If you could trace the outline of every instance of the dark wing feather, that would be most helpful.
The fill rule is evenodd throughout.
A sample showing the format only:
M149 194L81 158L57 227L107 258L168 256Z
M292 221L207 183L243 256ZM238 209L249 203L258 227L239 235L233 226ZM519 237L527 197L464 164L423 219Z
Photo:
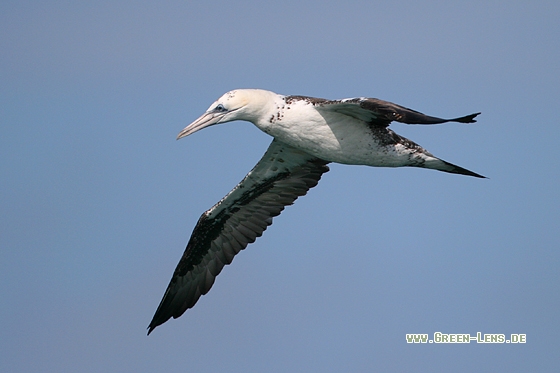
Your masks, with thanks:
M372 98L352 98L340 100L327 100L320 102L314 104L318 110L328 110L351 116L374 125L387 126L393 121L396 121L408 124L436 124L448 122L473 123L477 121L474 118L481 113L477 113L452 119L444 119L426 115L422 113L390 102Z
M156 327L162 324L172 317L176 318L195 305L200 296L206 294L212 286L216 277L226 265L231 263L235 255L262 234L272 222L272 218L280 214L284 207L293 203L298 197L306 194L308 190L317 184L323 173L328 171L327 162L274 140L262 158L243 180L224 198L200 217L184 253L177 266L161 302L149 326L148 334Z

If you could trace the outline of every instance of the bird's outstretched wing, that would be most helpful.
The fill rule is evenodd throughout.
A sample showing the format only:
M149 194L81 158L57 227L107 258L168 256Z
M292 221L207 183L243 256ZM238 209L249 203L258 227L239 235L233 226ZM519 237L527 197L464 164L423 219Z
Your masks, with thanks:
M272 222L272 218L280 214L284 207L293 203L297 198L306 194L308 190L317 184L323 174L329 170L326 162L274 139L263 157L241 182L219 202L201 216L194 230L183 255L179 262L160 304L149 326L149 333L172 317L176 318L195 305L200 296L206 294L212 286L216 277L226 265L231 263L235 255L262 234Z
M318 100L313 103L317 110L328 110L333 111L359 119L374 125L387 126L393 121L409 124L436 124L450 122L471 123L476 122L475 117L481 113L476 113L462 117L450 119L444 119L426 115L417 111L393 103L373 98L349 98L340 100Z

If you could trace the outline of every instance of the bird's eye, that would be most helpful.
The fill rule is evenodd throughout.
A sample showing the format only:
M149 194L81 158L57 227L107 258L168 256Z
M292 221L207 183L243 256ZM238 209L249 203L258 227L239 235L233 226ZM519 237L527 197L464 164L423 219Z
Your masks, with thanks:
M220 104L216 106L215 111L220 112L226 111L225 107L221 104Z

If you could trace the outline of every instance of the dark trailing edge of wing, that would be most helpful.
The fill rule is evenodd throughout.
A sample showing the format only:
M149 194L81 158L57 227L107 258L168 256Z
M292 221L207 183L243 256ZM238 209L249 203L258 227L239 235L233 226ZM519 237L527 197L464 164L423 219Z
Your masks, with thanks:
M407 124L437 124L449 122L470 123L477 122L474 118L480 114L480 112L461 117L450 119L445 119L426 115L415 110L389 102L372 98L365 99L360 99L359 102L360 107L376 114L377 118L372 122L375 124L387 125L392 121L396 121Z
M472 123L476 122L475 118L481 112L450 119L445 119L426 115L418 111L390 102L374 98L353 98L338 100L329 100L304 96L287 96L284 101L288 104L292 104L297 101L304 101L314 105L317 109L330 110L354 117L358 119L363 120L373 125L388 126L392 121L396 121L407 124L425 124L423 125L437 124L449 122Z

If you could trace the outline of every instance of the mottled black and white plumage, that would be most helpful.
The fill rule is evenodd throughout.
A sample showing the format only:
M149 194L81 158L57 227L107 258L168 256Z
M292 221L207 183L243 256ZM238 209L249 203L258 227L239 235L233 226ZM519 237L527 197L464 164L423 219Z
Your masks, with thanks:
M224 266L231 263L235 255L262 234L282 210L317 184L330 162L386 167L420 167L483 178L481 175L439 159L417 144L397 134L387 127L393 121L411 124L433 124L449 122L472 123L479 113L452 119L437 118L388 102L371 98L355 98L339 100L330 100L301 96L284 96L263 90L245 89L228 92L210 106L209 110L179 133L178 139L215 124L236 120L248 120L275 138L260 161L232 191L200 217L158 308L149 326L149 333L172 317L177 318L194 305L200 297L208 292Z

